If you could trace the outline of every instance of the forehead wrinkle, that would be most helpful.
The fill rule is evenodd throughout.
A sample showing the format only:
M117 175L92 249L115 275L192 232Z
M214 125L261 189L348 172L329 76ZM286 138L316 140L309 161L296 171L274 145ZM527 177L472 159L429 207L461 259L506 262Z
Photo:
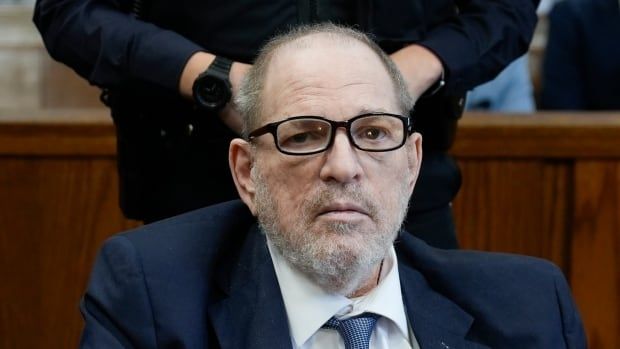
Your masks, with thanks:
M284 87L279 94L289 97L293 97L294 100L298 96L314 96L325 97L329 98L335 96L331 92L354 86L361 86L365 85L372 86L372 84L367 82L363 82L349 83L336 86L317 85L303 81L291 83L289 87Z
M304 108L305 105L315 108L321 108L324 103L317 103L316 97L324 100L328 99L332 100L341 98L336 94L331 92L349 87L364 85L373 86L368 82L354 82L342 84L335 86L329 86L323 83L323 79L313 78L311 79L294 79L286 82L277 94L279 98L276 99L275 108L279 111L285 111L291 107L300 107Z

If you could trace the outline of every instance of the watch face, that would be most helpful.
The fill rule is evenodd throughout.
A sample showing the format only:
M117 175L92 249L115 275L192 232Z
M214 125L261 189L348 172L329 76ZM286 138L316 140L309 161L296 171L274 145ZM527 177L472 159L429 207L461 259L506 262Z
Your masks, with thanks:
M204 107L210 109L220 109L227 103L230 98L230 90L222 80L212 76L204 76L197 87L196 94L197 101Z

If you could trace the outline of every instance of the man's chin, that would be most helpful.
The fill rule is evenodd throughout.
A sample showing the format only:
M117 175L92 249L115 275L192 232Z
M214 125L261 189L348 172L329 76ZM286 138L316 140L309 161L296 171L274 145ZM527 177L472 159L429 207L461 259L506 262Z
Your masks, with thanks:
M357 290L360 286L372 273L372 268L381 260L373 261L369 260L359 255L360 251L349 245L345 246L341 245L337 247L330 246L332 249L331 253L324 251L330 256L321 256L324 263L322 268L311 270L305 270L313 281L326 291L330 293L339 294L347 296Z

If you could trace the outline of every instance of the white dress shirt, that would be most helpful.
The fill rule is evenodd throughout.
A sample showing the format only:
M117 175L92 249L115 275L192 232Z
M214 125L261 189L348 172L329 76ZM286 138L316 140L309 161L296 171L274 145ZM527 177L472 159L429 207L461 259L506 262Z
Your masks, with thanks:
M364 296L350 299L341 295L328 293L314 283L305 275L290 265L267 238L270 252L279 284L287 314L293 349L306 349L345 348L343 340L338 331L320 328L333 316L339 319L345 319L366 312L371 312L381 316L377 322L370 340L370 349L419 349L418 345L408 323L403 303L395 251L392 247L384 263L377 287Z

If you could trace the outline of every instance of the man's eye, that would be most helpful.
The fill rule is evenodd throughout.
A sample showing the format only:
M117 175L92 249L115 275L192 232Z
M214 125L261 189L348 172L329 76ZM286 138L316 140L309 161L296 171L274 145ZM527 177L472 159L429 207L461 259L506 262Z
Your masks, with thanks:
M281 145L289 147L304 146L313 144L317 142L320 142L324 140L324 135L318 132L311 132L302 132L291 134L290 136L286 136L281 138Z
M295 143L302 143L308 141L310 134L309 132L305 132L303 133L299 133L294 135L289 138L288 139L287 141Z
M362 139L369 140L378 140L386 136L386 134L385 130L378 128L367 128L363 130L362 129L361 135Z

